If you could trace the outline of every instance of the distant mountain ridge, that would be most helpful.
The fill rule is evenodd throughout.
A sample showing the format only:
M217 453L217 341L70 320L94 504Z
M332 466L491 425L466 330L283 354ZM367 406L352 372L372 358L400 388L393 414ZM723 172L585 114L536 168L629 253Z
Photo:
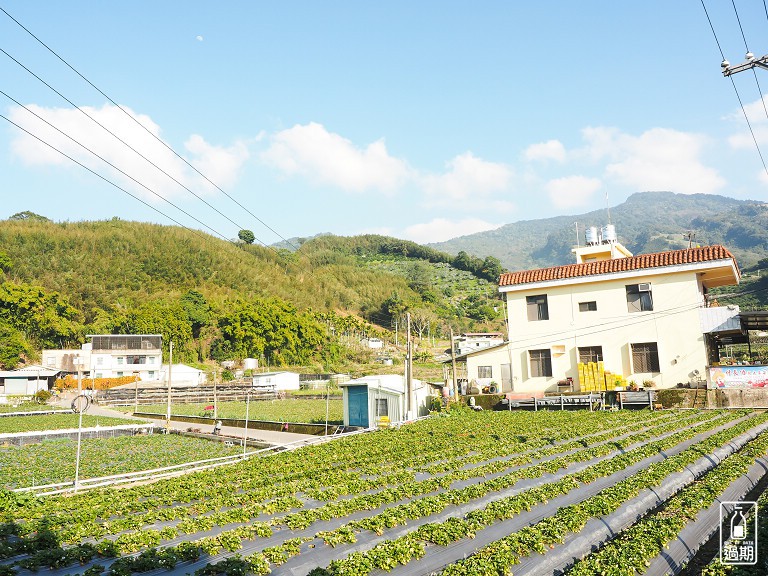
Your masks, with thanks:
M753 266L760 260L768 257L768 203L751 200L739 200L723 196L707 194L686 195L669 192L640 192L632 195L623 203L610 208L610 221L616 228L619 241L635 254L685 248L689 240L682 235L694 232L693 244L701 245L722 244L734 254L741 268ZM608 213L604 208L579 215L570 215L511 223L494 230L464 236L427 246L453 254L463 251L471 254L496 257L508 270L520 270L566 264L574 262L571 249L576 246L576 222L579 230L578 243L584 245L584 228L592 226L600 227L608 223Z

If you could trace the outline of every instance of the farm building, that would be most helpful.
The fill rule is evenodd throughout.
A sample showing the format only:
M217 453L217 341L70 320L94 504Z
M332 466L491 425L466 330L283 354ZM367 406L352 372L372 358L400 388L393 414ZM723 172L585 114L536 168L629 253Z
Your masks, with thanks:
M287 371L280 371L276 372L270 372L253 375L253 387L268 387L273 386L277 390L300 390L299 374Z
M394 374L368 376L347 381L341 384L345 426L373 427L383 417L387 417L392 423L405 421L410 418L426 415L428 411L427 404L430 388L427 383L417 380L412 380L413 395L412 399L413 407L411 415L406 414L406 384L405 379L402 375Z
M5 395L32 395L41 390L48 390L52 388L54 379L59 376L61 371L36 365L31 365L16 370L6 371L0 371L0 381Z

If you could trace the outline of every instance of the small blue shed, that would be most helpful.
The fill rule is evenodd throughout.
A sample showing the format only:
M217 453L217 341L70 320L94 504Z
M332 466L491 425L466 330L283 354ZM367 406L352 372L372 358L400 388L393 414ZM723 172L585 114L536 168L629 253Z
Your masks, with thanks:
M405 378L401 375L391 374L389 375L369 376L344 382L340 386L342 390L344 415L344 425L367 428L377 426L383 417L387 417L389 422L396 423L428 413L427 404L427 397L430 391L429 386L419 380L412 380L413 398L413 410L410 416L406 414L406 407Z

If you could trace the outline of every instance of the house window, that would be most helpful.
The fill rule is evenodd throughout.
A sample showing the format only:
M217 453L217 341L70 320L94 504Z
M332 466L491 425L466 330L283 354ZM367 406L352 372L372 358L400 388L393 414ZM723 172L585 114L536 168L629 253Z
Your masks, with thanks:
M386 398L382 398L380 399L376 399L376 417L388 416L388 403Z
M478 378L492 378L492 366L478 366Z
M653 305L651 287L651 283L639 283L641 284L626 285L626 291L627 307L629 312L653 311Z
M128 356L126 357L127 361L127 364L146 364L147 357L143 355L136 355L132 356Z
M104 358L102 357L97 357L96 361L96 365L98 366L102 366L104 363Z
M582 363L596 362L603 361L602 346L593 346L591 347L578 347L579 362Z
M530 366L530 371L531 377L551 377L552 375L551 353L549 349L541 349L539 350L529 350Z
M124 364L125 358L123 357L117 357L117 364L120 365Z
M119 370L116 374L118 378L123 377L124 373L120 371Z
M580 302L579 305L579 311L582 312L595 311L597 310L597 306L596 301L589 301L587 302Z
M526 297L528 321L532 321L549 320L547 297L546 295L538 295L536 296L530 296Z
M148 378L150 379L154 379L155 377L155 372L153 371L149 371L148 374Z
M657 343L652 342L650 343L643 343L631 344L633 372L637 373L648 372L660 372L660 367Z
M56 364L56 357L54 356L51 356L47 357L47 366L50 366L54 367Z

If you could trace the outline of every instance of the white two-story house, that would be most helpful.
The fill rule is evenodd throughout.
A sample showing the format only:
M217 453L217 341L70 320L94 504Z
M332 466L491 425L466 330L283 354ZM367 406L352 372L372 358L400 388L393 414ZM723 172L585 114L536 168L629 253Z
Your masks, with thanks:
M692 374L704 374L710 356L707 347L707 292L710 288L739 283L740 273L733 255L723 246L708 246L634 256L613 239L575 249L577 264L506 273L500 277L499 289L506 299L509 334L505 345L465 355L467 378L482 383L494 381L502 392L516 392L537 395L558 391L558 383L571 377L575 390L583 389L579 382L578 363L603 362L605 370L638 383L652 380L655 386L665 388L690 381Z
M85 376L96 378L135 377L144 382L161 381L163 375L162 368L162 335L117 335L89 335L90 342L83 344L81 349L57 350L42 350L43 365L48 368L53 368L72 373L80 372Z

